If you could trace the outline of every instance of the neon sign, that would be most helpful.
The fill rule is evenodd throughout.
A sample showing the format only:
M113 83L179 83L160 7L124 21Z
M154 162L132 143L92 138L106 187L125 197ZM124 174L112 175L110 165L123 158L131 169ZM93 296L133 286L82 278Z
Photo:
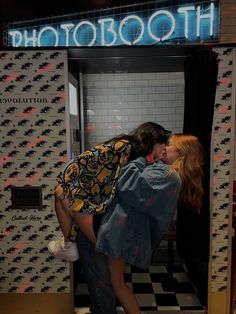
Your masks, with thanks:
M26 22L17 23L15 27L10 26L8 30L8 38L9 46L18 47L38 47L49 46L53 47L64 46L66 47L79 46L119 46L124 45L128 46L141 45L152 45L216 41L218 40L219 10L218 1L205 1L187 5L182 5L149 9L145 11L137 10L128 14L117 14L101 15L97 18L78 19L68 18L68 23L63 17L63 22L52 20L47 22L47 24L40 23L39 26L28 26Z

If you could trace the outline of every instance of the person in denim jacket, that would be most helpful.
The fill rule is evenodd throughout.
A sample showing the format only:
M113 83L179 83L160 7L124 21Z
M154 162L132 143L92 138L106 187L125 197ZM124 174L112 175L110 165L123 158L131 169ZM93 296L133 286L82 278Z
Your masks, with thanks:
M203 192L202 185L202 177L203 149L198 139L191 135L174 135L171 138L160 160L150 166L147 162L146 159L142 157L130 162L122 168L121 174L118 180L118 194L103 218L97 237L96 248L98 251L107 255L111 278L111 282L116 296L123 307L126 313L139 314L140 312L137 301L133 293L124 281L125 262L144 269L149 266L153 250L159 242L167 229L177 206L178 197L181 202L189 203L193 203L197 206L201 206L201 200Z
M58 176L58 183L55 189L55 210L63 235L58 239L50 241L48 245L48 250L53 256L64 259L71 262L76 261L79 257L75 241L77 231L72 228L74 222L79 228L92 242L97 241L92 227L93 221L93 215L97 216L106 211L106 209L113 200L116 194L116 187L121 168L129 161L141 156L148 156L150 164L155 161L156 155L163 151L171 133L158 124L153 122L145 122L138 127L128 135L121 135L109 140L104 143L101 143L70 160Z
M181 180L178 174L174 170L170 175L170 166L164 163L160 160L152 165L148 165L145 158L141 157L123 167L118 183L118 195L109 208L102 221L98 234L96 244L96 250L105 254L117 258L122 258L128 263L146 270L150 263L153 247L157 245L168 226L176 207L181 185Z

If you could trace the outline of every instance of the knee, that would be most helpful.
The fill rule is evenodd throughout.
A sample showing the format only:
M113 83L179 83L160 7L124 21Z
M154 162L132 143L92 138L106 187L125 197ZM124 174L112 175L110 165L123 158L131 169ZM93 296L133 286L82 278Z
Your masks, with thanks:
M54 193L55 199L57 199L62 198L60 197L64 194L63 189L61 186L62 185L57 185L55 188Z

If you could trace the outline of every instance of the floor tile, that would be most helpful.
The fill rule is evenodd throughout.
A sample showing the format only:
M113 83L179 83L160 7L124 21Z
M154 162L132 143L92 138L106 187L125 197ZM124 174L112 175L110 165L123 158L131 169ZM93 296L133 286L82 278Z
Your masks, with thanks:
M176 297L180 306L197 306L201 305L200 301L196 294L182 293L176 293Z
M184 294L189 293L187 294L191 293L194 294L195 292L195 291L191 283L189 282L178 282L177 287L175 291L175 292L180 294L182 293L186 293Z
M79 308L75 308L74 310L75 314L88 314L92 313L90 312L88 307L83 307Z
M152 284L154 293L157 294L163 294L161 293L166 294L174 293L173 294L175 293L173 292L171 292L163 290L163 287L161 283L157 282L153 283Z
M135 266L130 266L131 268L131 272L134 273L145 273L148 271L139 268Z
M149 313L147 314L153 313L157 314L157 307L155 306L144 306L140 307L141 314L142 313Z
M168 273L150 273L150 277L152 282L162 282L160 281L164 278L167 278L168 277Z
M125 273L124 275L125 281L126 283L131 282L132 282L132 274L130 273Z
M165 266L161 265L153 265L149 267L149 273L167 273L167 270Z
M175 273L173 274L174 278L175 278L179 281L177 282L189 282L189 280L188 276L185 272L183 273Z
M175 294L170 294L170 293L168 294L155 294L155 295L157 306L177 306L179 305L176 297Z
M138 303L140 307L145 306L155 306L156 308L156 302L154 294L136 294L136 297L138 301Z
M147 271L141 270L135 267L127 266L125 270L125 279L131 290L133 290L138 300L142 314L153 314L158 312L158 314L186 314L193 313L191 314L205 313L204 307L201 304L196 290L190 281L184 265L175 265L174 270L173 277L177 286L176 290L170 291L164 291L163 282L169 278L170 278L165 265L151 265ZM76 289L75 302L76 307L75 312L77 314L89 314L90 301L87 286L85 282L83 274L79 274L79 283ZM124 314L123 308L119 306L117 309L117 314Z
M154 310L141 310L141 314L157 314L157 310L156 309Z
M147 293L145 294L149 293L152 294L154 293L152 283L150 282L135 282L132 284L133 292L136 293Z
M132 282L145 282L143 283L150 282L151 284L151 279L149 273L133 273L132 276Z
M180 311L180 307L178 306L158 306L157 309L158 307L158 311L169 311L167 312L172 311Z

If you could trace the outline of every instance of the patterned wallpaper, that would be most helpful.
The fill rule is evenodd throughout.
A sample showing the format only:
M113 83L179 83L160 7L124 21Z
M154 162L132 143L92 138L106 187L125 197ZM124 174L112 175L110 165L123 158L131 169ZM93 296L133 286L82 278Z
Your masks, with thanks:
M0 199L0 293L14 292L12 293L68 292L70 288L69 264L56 259L48 254L47 245L50 240L60 234L57 220L54 214L54 201L53 192L56 181L56 176L67 158L66 137L65 108L68 91L67 56L65 51L33 51L0 51L0 136L1 140L0 147L0 180L1 184ZM25 185L42 186L42 209L11 209L11 186L27 186Z
M211 291L214 292L226 291L230 272L230 264L231 238L232 216L232 198L233 160L234 158L232 149L235 135L234 132L234 126L235 120L234 115L234 107L232 90L233 68L233 48L226 47L214 49L218 54L218 62L219 66L218 79L218 84L216 92L212 139L212 165L211 176L212 180L211 185L211 250L210 254L211 268Z
M58 223L54 214L54 206L53 191L56 181L56 176L66 160L66 115L65 111L68 82L66 52L60 51L30 51L11 51L0 52L0 160L0 180L1 184L0 191L0 293L19 293L70 292L69 264L56 259L48 254L47 247L48 241L60 234ZM230 196L232 164L232 144L234 137L232 126L234 122L232 104L232 90L233 48L217 48L219 64L218 84L216 95L212 142L211 198L212 202L211 223L211 250L210 254L211 270L211 291L226 291L229 272L229 266L228 261L231 242L231 217ZM41 186L43 191L43 206L41 210L35 209L20 210L11 208L11 186L26 186L24 185Z

